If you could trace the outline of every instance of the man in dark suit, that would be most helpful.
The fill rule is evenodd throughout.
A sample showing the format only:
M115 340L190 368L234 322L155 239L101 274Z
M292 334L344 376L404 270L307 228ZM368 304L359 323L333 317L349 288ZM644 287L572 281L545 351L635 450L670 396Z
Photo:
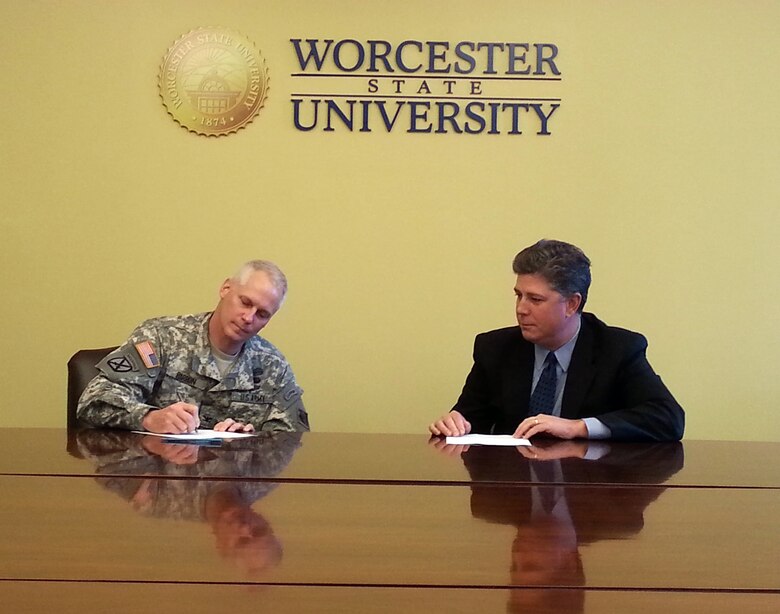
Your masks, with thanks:
M543 240L519 252L514 261L517 326L478 334L474 347L474 363L459 399L451 412L429 425L430 433L439 436L463 435L470 432L508 434L523 438L543 435L567 439L582 438L639 441L674 441L683 438L684 412L646 359L647 341L641 334L606 325L592 314L583 312L591 279L589 259L578 247L561 241Z

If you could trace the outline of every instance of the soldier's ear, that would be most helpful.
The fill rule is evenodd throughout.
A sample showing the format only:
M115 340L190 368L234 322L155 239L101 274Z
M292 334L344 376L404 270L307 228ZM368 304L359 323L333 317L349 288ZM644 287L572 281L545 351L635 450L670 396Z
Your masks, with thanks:
M220 288L219 293L220 299L222 299L226 296L229 291L231 287L231 281L230 279L226 279L222 284Z

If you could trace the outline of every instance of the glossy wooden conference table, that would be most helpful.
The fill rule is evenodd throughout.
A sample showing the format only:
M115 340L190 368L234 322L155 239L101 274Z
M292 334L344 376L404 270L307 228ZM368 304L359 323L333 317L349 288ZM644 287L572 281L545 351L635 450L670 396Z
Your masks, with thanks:
M689 614L703 612L710 614L776 614L778 610L777 596L770 594L739 594L735 593L602 591L584 590L566 603L567 589L472 589L395 587L285 586L248 587L241 585L221 585L48 582L6 583L0 582L0 596L10 612L54 612L61 614L148 612L211 614L215 612L295 614L327 613L386 614L461 614L519 612L534 614Z
M778 603L780 541L777 530L780 490L640 487L572 486L562 488L571 519L534 517L533 491L552 487L453 486L250 482L109 477L87 478L4 476L0 480L3 497L0 539L0 595L4 603L27 592L26 600L65 599L72 590L98 595L106 583L126 587L154 585L154 593L176 599L178 584L191 586L190 600L211 585L230 600L296 604L303 593L314 599L361 601L400 604L417 590L416 604L447 603L456 598L472 605L529 604L555 604L566 611L582 611L583 602L626 603L647 600L658 605L679 602L681 609L709 601L715 606ZM623 592L636 592L630 600Z
M780 610L779 533L780 492L773 466L772 444L711 446L699 441L667 446L608 446L597 459L561 458L543 463L556 469L554 479L541 480L540 461L528 460L513 448L438 449L423 437L309 434L232 447L149 451L137 437L89 434L70 441L70 453L63 432L43 430L23 447L24 432L0 431L0 603L14 606L10 611L87 611L159 609L196 612L228 607L236 611L315 612L454 612L463 611L604 612L775 611ZM573 455L574 449L554 445L537 451L552 456ZM746 484L717 475L720 464ZM681 479L695 455L698 468ZM546 499L553 499L552 512L542 510Z
M199 460L181 477L198 477L200 467L208 466L208 478L271 479L278 481L326 481L332 483L395 483L470 484L474 482L497 483L528 483L529 451L522 448L472 447L466 454L467 462L461 462L461 449L448 449L422 435L319 433L277 435L229 442L218 448L204 448L199 451ZM599 443L595 455L598 461L582 462L576 457L587 453L589 444L552 443L547 441L538 456L561 456L570 470L561 479L567 484L661 484L671 487L703 487L780 488L780 464L773 459L780 457L780 443L691 441L675 444ZM120 431L84 430L70 433L64 429L12 429L0 429L0 475L35 475L88 476L113 472L167 475L171 465L163 460L133 465L126 458L149 456L142 435Z

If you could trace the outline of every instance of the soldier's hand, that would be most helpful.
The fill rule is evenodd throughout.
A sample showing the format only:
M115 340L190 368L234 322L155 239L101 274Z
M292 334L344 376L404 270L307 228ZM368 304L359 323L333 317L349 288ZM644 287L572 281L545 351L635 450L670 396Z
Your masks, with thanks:
M181 465L188 465L197 463L199 455L199 446L176 443L165 443L160 437L152 436L144 436L141 442L143 447L148 451L174 464Z
M471 424L458 412L454 410L428 426L429 430L433 435L440 436L462 436L470 433L471 429Z
M219 431L239 432L250 433L254 432L255 429L251 423L245 423L237 422L230 418L227 419L214 425L214 430Z
M198 406L183 402L178 402L161 409L149 411L143 419L142 424L144 429L151 432L164 433L173 433L175 434L193 432L199 427L200 423L198 415Z

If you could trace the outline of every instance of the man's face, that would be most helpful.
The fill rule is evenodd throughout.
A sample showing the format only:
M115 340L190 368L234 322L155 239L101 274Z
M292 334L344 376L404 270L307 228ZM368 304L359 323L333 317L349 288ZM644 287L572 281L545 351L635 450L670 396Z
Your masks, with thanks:
M556 350L569 340L576 333L577 321L574 317L581 301L580 295L576 294L567 299L551 287L543 276L536 274L522 274L517 276L515 288L516 300L516 316L524 338L529 342L540 345L549 350Z
M282 298L280 291L276 288L265 272L257 271L251 274L244 284L229 279L224 282L220 289L220 300L213 313L212 320L217 336L224 339L232 349L237 349L246 341L258 333L278 310L281 304Z
M275 535L269 522L247 505L246 507L229 507L216 518L211 527L216 539L217 550L224 558L233 562L252 579L260 579L280 563L283 550L282 545Z

